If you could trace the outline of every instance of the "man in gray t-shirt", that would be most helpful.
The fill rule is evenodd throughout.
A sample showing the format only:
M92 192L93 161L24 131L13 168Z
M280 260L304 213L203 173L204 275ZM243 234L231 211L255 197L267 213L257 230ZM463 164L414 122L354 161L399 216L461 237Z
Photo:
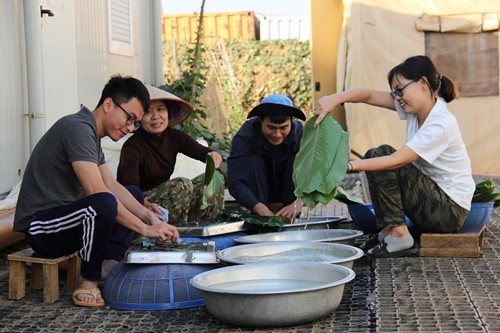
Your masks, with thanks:
M156 215L142 205L144 198L138 187L124 187L115 180L106 162L101 148L100 139L107 136L116 141L138 128L139 122L150 103L148 91L140 81L131 77L114 76L107 83L96 108L92 111L85 107L78 112L59 119L44 135L33 150L25 170L15 214L14 230L25 233L27 241L36 253L46 256L60 256L78 252L82 260L79 285L72 295L75 304L83 306L101 306L105 304L97 285L99 280L105 279L113 265L122 260L135 232L162 241L175 241L179 238L176 228L160 221Z

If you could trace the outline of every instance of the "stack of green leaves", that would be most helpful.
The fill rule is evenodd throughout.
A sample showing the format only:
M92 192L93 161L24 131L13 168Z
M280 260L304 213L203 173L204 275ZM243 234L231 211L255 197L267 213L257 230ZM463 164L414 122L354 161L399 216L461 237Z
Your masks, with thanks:
M215 164L213 158L209 155L207 155L204 178L204 186L201 201L200 209L206 209L210 204L210 199L217 193L223 191L225 186L224 177L220 171L215 168Z
M295 187L295 195L300 198L307 207L313 208L319 203L326 205L335 197L337 185L345 178L347 168L349 149L348 134L342 128L339 123L329 116L325 117L316 129L313 126L318 116L315 116L308 120L305 124L300 144L300 149L296 156L294 163L294 168L292 176Z
M485 180L476 184L476 188L471 202L494 202L494 207L500 206L500 190L494 184L491 178L486 180Z

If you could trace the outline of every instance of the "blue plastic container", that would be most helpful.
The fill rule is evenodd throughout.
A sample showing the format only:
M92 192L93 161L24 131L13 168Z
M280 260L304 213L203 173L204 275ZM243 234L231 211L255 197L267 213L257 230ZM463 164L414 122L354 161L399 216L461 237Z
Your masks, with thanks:
M378 232L378 229L376 225L376 219L373 206L370 204L351 204L347 207L352 220L365 234L374 234ZM419 228L405 215L406 223L411 232L419 233Z
M248 234L244 232L236 232L234 233L214 236L204 237L199 237L181 236L182 242L201 242L214 241L216 246L216 250L222 250L233 246L240 245L233 240Z
M473 225L485 225L488 223L492 213L494 202L473 202L471 205L471 209L465 220L463 227Z
M353 204L349 204L348 209L349 213L352 220L357 226L361 230L366 234L374 234L378 232L378 229L376 225L376 220L373 209L373 205Z
M373 206L370 204L365 205L361 204L348 204L348 210L352 220L365 234L373 234L378 232ZM481 202L475 203L475 202L471 204L471 209L461 229L465 228L472 225L486 225L490 219L493 209L494 202L487 202L483 203ZM407 225L411 232L419 233L419 227L412 222L409 218L405 216Z
M127 264L120 262L113 268L105 282L102 293L107 305L114 308L126 310L159 310L180 309L202 306L205 304L202 293L190 285L189 280L196 275L221 266L217 264Z

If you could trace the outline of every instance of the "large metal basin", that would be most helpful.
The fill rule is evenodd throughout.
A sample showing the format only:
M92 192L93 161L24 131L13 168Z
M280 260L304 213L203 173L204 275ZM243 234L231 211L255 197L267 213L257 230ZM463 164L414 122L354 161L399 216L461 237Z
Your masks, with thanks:
M341 228L341 222L348 219L340 216L312 216L310 217L306 217L295 219L293 223L285 224L280 227L281 231L302 230L327 229Z
M338 307L341 301L345 284L355 278L354 270L339 265L320 263L282 263L265 263L230 266L213 270L198 274L190 280L191 286L201 291L208 311L218 320L238 326L273 327L296 325L317 320L329 315Z
M218 252L217 257L222 261L233 264L244 264L274 262L317 262L333 264L339 264L351 268L353 267L353 261L365 255L361 249L349 245L334 243L295 241L293 242L270 242L241 245L227 248Z
M251 235L235 238L235 242L244 244L266 242L289 241L303 241L326 242L332 242L350 245L354 245L356 239L364 234L362 231L349 229L317 229L315 230L298 230L278 232Z

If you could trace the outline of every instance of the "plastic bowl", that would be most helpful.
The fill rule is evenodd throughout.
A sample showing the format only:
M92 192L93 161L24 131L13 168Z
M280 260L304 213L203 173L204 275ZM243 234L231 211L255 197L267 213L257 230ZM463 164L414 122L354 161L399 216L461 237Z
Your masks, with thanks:
M205 304L201 292L191 286L188 282L195 275L220 267L219 265L211 264L126 264L122 261L115 266L106 280L102 289L102 293L107 305L113 308L128 310L159 310L180 309L203 306Z
M348 209L350 216L352 220L357 226L359 228L366 234L374 234L378 232L378 229L376 224L376 220L373 209L373 205L353 204L349 204Z
M373 206L369 204L365 205L361 204L352 204L347 207L352 220L365 234L373 234L378 232ZM493 209L493 202L473 202L471 205L471 209L464 222L462 229L472 225L486 225L490 219ZM409 228L418 231L418 227L406 216L406 222Z
M473 225L480 225L482 226L488 223L492 213L494 202L473 202L471 205L471 209L465 220L463 227Z
M358 227L361 230L366 234L374 234L378 232L378 228L377 228L373 205L369 204L349 204L348 209L350 216L353 221ZM410 231L414 230L418 233L418 227L405 215L406 223L411 230Z

